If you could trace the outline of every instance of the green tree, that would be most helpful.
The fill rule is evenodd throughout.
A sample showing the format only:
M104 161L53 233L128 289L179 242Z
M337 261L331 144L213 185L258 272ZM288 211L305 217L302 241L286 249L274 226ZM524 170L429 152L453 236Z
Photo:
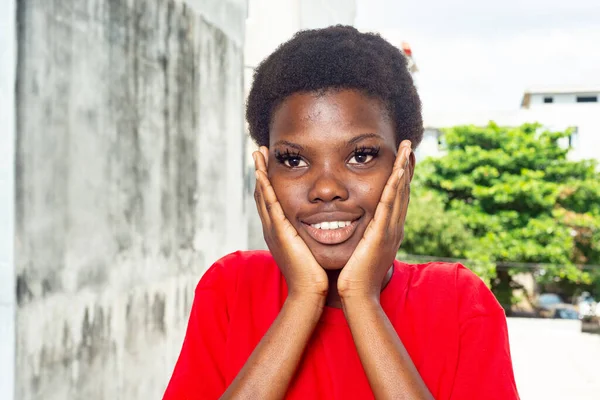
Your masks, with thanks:
M420 165L413 204L407 222L407 243L402 248L409 253L443 256L463 257L486 263L516 262L549 264L538 277L540 284L572 283L592 285L594 276L579 266L586 264L600 264L600 177L593 161L572 162L567 159L568 149L560 145L562 139L568 137L572 132L553 132L545 130L538 124L528 124L515 128L507 128L491 123L486 127L460 126L443 131L447 154L440 158L427 160ZM506 309L510 307L512 289L516 286L512 279L515 269L498 269L493 277L494 269L485 267L484 278L490 278L491 288Z
M490 284L491 279L495 277L495 267L481 250L476 239L471 231L457 214L451 210L446 212L447 196L443 193L430 190L414 182L412 187L410 211L407 216L405 235L399 255L404 261L413 262L426 261L426 257L410 257L416 255L425 255L437 260L446 258L453 259L462 259L465 264L482 278L486 283Z

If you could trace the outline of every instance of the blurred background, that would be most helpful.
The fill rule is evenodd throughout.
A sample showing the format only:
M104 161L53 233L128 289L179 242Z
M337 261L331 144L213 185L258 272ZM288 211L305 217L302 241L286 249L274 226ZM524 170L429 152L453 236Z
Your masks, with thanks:
M254 209L251 152L254 148L245 131L244 104L256 65L297 30L345 24L380 33L405 53L423 102L425 137L417 152L418 166L407 224L407 236L398 257L408 262L439 260L465 263L489 285L506 311L517 384L523 399L598 399L600 385L600 251L600 3L595 0L459 1L325 0L0 0L0 319L0 399L160 399L181 347L195 285L204 271L220 257L234 250L265 248L260 223Z

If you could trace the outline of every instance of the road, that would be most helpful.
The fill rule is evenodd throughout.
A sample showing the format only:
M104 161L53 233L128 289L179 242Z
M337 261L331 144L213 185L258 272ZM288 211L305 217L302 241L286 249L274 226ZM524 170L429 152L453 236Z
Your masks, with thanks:
M600 335L586 334L580 333L580 322L571 320L509 318L508 323L511 348L516 381L522 400L600 400Z

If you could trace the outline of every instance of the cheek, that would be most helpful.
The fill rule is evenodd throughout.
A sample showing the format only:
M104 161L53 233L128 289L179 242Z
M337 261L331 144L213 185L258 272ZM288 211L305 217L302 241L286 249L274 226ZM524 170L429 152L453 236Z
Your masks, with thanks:
M354 191L356 197L360 202L363 208L368 214L373 215L378 204L388 177L383 174L377 174L365 179L357 180Z
M297 182L293 182L283 179L279 179L276 177L271 177L271 183L278 200L287 218L292 220L302 201L301 200L306 197L303 186ZM302 196L303 192L305 196Z

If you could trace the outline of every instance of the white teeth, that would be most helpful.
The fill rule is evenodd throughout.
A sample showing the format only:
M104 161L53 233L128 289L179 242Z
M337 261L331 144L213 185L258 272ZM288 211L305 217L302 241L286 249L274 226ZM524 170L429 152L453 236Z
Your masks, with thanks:
M330 230L341 228L351 225L351 221L332 221L328 222L324 222L310 225L313 227L317 229Z

